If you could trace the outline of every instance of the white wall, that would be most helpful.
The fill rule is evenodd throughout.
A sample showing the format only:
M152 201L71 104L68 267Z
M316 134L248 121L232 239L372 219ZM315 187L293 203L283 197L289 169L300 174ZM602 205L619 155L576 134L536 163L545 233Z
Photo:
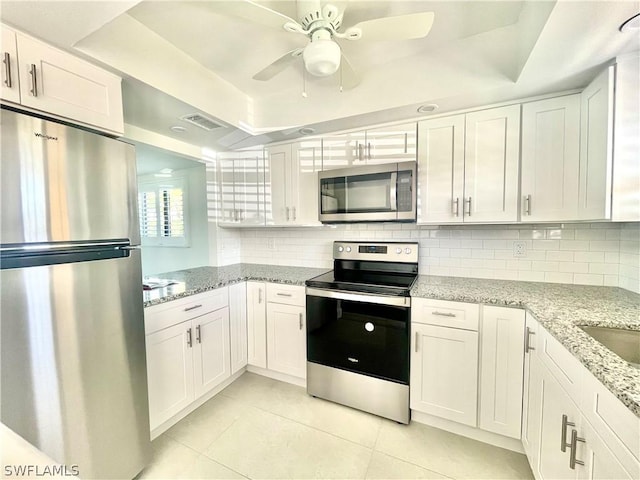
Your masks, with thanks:
M418 241L420 245L419 270L421 274L595 285L618 286L640 293L640 224L594 223L590 224L571 224L483 226L424 226L393 224L358 224L332 227L298 228L218 229L223 238L219 257L220 265L239 262L332 268L332 241L337 240L357 240ZM527 256L517 259L513 254L513 241L525 241Z

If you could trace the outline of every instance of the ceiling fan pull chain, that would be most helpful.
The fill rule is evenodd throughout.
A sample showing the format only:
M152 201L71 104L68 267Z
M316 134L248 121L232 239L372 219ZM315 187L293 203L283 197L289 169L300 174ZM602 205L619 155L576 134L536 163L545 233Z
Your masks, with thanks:
M340 76L340 81L339 90L341 94L343 91L343 62L340 62L340 68L339 66Z

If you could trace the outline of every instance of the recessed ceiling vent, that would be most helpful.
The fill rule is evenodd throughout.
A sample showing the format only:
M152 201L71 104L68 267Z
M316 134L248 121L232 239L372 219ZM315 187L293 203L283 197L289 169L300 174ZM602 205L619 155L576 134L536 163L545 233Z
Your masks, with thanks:
M188 114L181 117L180 118L185 121L193 124L205 130L210 131L217 128L221 128L222 126L211 119L203 115L198 113Z

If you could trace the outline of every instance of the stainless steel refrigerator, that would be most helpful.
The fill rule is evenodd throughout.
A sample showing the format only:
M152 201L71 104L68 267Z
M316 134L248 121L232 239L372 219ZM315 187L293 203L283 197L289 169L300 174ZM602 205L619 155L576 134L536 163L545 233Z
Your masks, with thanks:
M76 470L81 478L133 478L146 464L150 451L141 269L137 209L135 154L132 145L83 130L2 108L1 113L0 216L1 421L56 461Z

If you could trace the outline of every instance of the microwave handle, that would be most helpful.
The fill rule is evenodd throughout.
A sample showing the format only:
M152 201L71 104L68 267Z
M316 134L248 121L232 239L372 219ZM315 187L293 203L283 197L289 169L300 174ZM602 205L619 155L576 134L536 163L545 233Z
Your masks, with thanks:
M390 188L389 193L390 203L390 207L392 211L397 211L397 172L392 172L390 178Z

